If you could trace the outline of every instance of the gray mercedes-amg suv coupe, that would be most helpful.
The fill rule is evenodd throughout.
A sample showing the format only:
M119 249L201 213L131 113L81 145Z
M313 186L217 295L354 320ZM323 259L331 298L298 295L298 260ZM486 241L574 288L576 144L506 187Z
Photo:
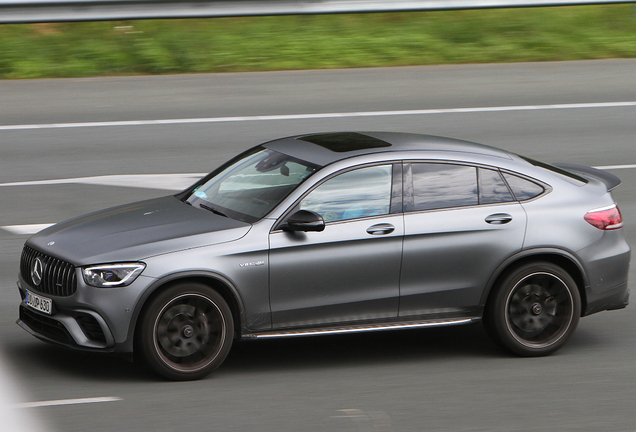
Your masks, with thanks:
M396 133L361 133L347 132L306 135L273 140L244 152L181 193L104 210L59 223L29 238L22 252L18 285L21 297L19 325L38 338L80 350L132 354L166 378L182 380L202 378L221 364L235 339L269 338L453 325L483 321L491 337L504 348L523 356L548 355L563 346L576 328L579 318L599 311L624 308L628 303L627 281L630 251L622 229L622 217L610 192L621 180L606 172L579 165L549 165L488 146L439 137Z

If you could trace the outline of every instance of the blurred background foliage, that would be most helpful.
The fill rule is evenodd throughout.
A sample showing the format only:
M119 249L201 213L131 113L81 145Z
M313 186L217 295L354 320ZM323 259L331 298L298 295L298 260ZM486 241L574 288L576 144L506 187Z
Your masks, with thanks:
M636 5L618 5L428 12L201 19L0 25L0 78L38 78L183 73L252 71L499 62L542 61L636 57Z

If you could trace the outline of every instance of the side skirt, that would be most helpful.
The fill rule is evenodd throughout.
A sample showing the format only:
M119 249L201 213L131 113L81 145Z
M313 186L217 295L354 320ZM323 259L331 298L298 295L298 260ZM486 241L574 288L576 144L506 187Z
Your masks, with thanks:
M409 329L428 327L437 327L468 324L480 321L480 318L456 318L454 319L442 319L414 320L402 322L365 324L354 324L346 326L311 328L292 330L291 329L244 334L242 339L258 339L321 335L334 334L360 333L362 332Z

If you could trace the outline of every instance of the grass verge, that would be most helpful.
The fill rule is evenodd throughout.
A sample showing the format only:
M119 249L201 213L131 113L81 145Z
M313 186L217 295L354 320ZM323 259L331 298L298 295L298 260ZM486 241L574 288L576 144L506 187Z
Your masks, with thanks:
M636 5L616 5L431 12L206 19L4 25L0 25L0 78L41 78L180 73L254 71L495 62L544 61L636 57Z

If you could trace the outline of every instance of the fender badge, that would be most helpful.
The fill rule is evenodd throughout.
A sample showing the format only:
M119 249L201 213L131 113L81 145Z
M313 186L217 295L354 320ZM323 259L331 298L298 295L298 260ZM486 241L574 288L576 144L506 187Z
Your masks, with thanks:
M242 267L261 266L265 264L265 262L263 261L255 261L257 262L240 263L239 266Z

